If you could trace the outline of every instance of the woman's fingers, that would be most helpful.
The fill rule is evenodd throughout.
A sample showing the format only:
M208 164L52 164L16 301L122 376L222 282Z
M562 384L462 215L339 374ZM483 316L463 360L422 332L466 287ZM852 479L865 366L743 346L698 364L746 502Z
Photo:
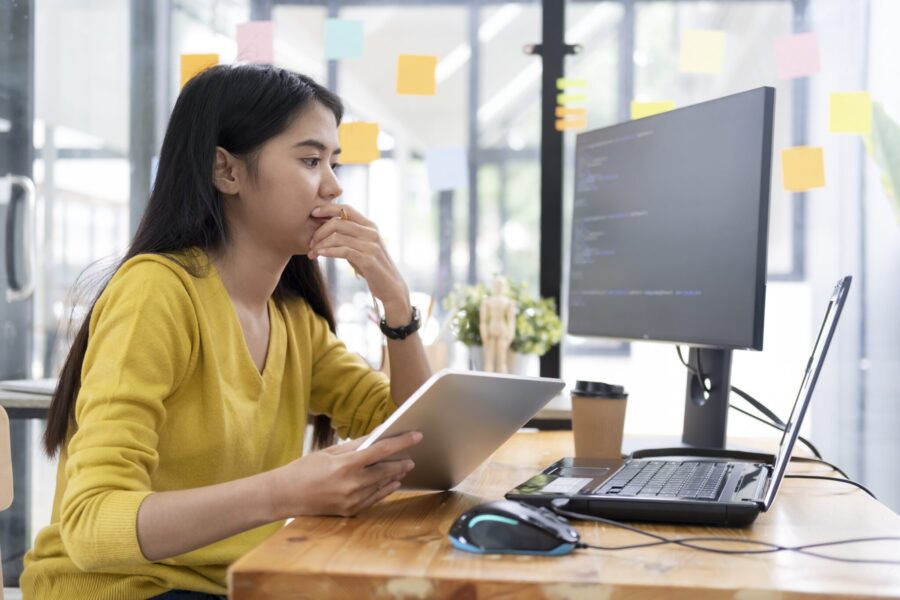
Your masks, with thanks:
M404 460L385 461L364 468L361 477L361 487L368 487L372 485L378 484L390 479L401 478L414 468L414 462L408 458Z
M367 435L354 439L354 440L331 446L323 450L323 451L334 455L347 453L356 450L369 436Z
M379 232L372 226L366 225L346 220L337 219L333 218L319 227L313 235L310 241L310 246L313 248L322 242L322 240L335 233L343 233L350 236L373 241L379 239Z
M374 223L353 207L347 204L328 204L316 208L313 212L313 216L319 218L340 217L342 209L346 217L346 221L359 223L366 226L374 228Z
M394 454L418 444L422 438L421 432L414 431L391 437L379 440L367 448L359 451L352 458L358 466L362 467L379 463Z
M380 501L392 493L398 490L402 485L400 481L394 481L381 488L374 491L355 507L354 514L356 514L366 509Z

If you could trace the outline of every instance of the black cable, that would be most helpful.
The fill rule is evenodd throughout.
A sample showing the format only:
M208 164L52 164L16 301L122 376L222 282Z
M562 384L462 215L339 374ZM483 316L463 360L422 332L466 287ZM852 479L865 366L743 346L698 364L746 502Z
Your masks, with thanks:
M841 562L871 564L900 565L900 561L892 560L873 560L836 557L810 551L809 549L857 543L885 541L900 541L900 536L887 536L855 538L795 546L787 546L761 541L726 537L704 536L677 538L669 538L609 519L564 510L555 504L551 504L552 511L566 517L603 523L652 538L657 541L647 543L618 546L601 546L578 542L575 548L584 549L592 549L609 551L635 549L667 544L673 544L700 551L721 554L765 554L783 551L791 551L823 559ZM696 542L716 542L757 546L762 547L754 550L732 550L703 546Z
M729 403L729 407L747 416L778 430L783 432L784 428L778 425L742 409L734 404ZM818 449L808 440L805 437L798 435L798 440L806 445L809 449L820 461L824 462Z
M741 409L733 404L729 403L729 407L734 409L763 423L773 427L783 432L786 425L777 415L760 402L747 393L735 386L730 386L731 391L739 395L758 410L771 419L771 422L760 418L748 412ZM680 346L676 345L676 349L679 359L685 367L697 377L704 392L708 394L712 391L707 385L703 374L699 354L697 356L698 364L697 368L692 367L689 363L685 361ZM812 442L798 434L798 440L808 447L811 452L819 459L822 459L822 455Z
M786 425L776 414L763 404L744 391L737 387L732 385L731 390L753 406L767 417L773 422L778 425L783 429Z
M845 479L850 480L850 477L839 467L827 461L821 459L805 457L797 457L795 456L790 458L791 462L805 462L822 464L827 466L842 475Z
M857 487L865 492L877 501L877 497L865 486L855 481L848 478L844 479L818 475L794 474L786 474L785 478L811 479L831 481L839 482L849 484Z

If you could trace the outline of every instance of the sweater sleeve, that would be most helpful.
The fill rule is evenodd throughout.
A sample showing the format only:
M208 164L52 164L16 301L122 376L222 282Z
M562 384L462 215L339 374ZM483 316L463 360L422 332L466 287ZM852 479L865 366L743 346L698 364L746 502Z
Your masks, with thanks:
M147 563L138 543L136 522L139 505L151 491L151 477L158 463L158 432L166 418L164 401L176 389L188 370L198 326L190 295L173 267L140 257L122 266L97 301L90 320L88 345L81 373L81 387L75 404L76 429L67 443L66 488L61 501L60 522L61 537L71 559L81 570L90 571Z
M333 426L341 438L356 438L367 434L387 419L397 408L390 394L390 384L386 375L370 368L361 356L348 350L343 342L332 333L326 320L307 307L313 360L310 403L312 414L325 414L331 417Z

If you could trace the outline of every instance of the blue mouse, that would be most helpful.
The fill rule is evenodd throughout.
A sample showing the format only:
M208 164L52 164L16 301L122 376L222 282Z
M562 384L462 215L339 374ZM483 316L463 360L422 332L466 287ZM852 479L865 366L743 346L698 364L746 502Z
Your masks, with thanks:
M574 550L580 539L579 534L569 525L567 520L547 508L538 508L518 501L499 500L474 507L460 515L451 526L448 536L454 547L463 551L486 554L493 553L557 556L568 554Z

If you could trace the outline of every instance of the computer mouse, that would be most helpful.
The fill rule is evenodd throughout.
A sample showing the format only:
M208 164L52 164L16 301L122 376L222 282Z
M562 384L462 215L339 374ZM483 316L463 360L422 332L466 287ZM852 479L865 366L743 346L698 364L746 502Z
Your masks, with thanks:
M565 555L573 551L580 539L578 532L569 525L567 520L545 507L536 507L517 501L499 500L474 507L460 515L450 528L448 536L454 547L464 551L478 553L529 554L553 556Z

